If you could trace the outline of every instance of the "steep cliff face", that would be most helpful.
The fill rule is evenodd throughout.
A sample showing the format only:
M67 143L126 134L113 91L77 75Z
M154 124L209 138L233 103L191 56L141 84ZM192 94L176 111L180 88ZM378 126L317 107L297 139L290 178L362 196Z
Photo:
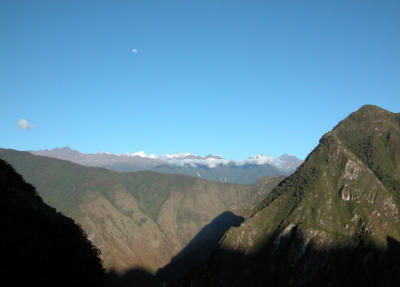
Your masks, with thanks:
M27 181L35 185L45 202L55 207L78 222L88 235L89 239L101 250L104 266L108 269L124 270L141 267L153 272L169 263L172 257L176 255L208 224L225 211L229 211L239 216L247 216L249 209L255 201L263 197L283 179L271 177L264 179L266 183L265 187L248 185L239 185L210 182L202 179L180 175L159 174L152 172L119 173L100 168L89 168L61 160L33 155L26 152L0 149L0 157L10 162L24 177Z
M352 284L372 286L391 285L399 280L400 265L398 264L400 232L399 199L400 193L400 115L391 113L375 106L365 106L344 120L330 132L322 137L319 144L297 171L272 191L266 199L259 203L252 216L236 228L230 228L220 246L219 251L208 265L208 269L193 279L192 284L202 285L206 282L211 285L262 285L268 283L278 286L302 286L317 285L338 286Z
M4 161L0 159L0 215L1 229L0 233L1 275L1 281L14 286L23 286L27 284L34 286L104 286L104 272L98 255L98 251L89 241L79 226L74 223L72 219L66 217L44 203L33 186L25 182L21 176L15 172L11 166Z

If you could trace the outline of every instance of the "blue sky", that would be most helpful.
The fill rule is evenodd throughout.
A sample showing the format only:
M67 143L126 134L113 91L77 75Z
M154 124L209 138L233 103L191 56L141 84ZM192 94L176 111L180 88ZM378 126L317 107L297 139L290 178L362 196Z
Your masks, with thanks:
M16 1L1 0L0 6L0 147L24 150L69 146L84 152L108 151L113 153L143 151L156 154L188 152L204 155L211 153L239 160L258 153L275 156L287 153L303 158L317 145L320 137L350 113L365 104L375 104L394 112L400 112L400 1L220 1L216 0L188 1ZM26 119L25 127L34 127L25 130L17 126L19 119Z

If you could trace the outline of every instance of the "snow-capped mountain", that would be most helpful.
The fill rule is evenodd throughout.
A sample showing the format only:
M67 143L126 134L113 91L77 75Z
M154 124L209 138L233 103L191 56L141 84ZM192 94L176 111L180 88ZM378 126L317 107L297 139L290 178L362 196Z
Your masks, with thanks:
M167 173L177 173L195 176L215 181L239 183L253 183L258 177L268 175L287 175L294 171L303 161L293 156L285 154L276 158L262 155L262 154L251 156L247 159L243 161L232 160L210 154L204 157L190 153L166 154L159 156L152 154L148 154L143 151L132 153L113 154L106 152L101 152L94 154L89 154L81 153L68 147L47 150L31 151L32 154L51 157L70 161L87 166L92 166L103 167L117 171L122 171L126 172L130 171L149 170Z
M247 157L249 158L243 161L230 160L222 157L209 154L209 155L203 157L190 153L169 154L165 154L159 157L154 154L147 155L144 151L139 151L131 155L134 156L138 156L144 158L149 158L153 159L157 158L171 164L179 166L183 166L187 165L195 167L202 165L210 168L214 168L220 165L226 165L231 164L235 165L240 166L247 164L254 165L262 165L269 164L279 169L287 171L292 171L296 169L302 162L301 160L294 156L286 154L276 158L267 156L260 154L253 156ZM122 154L122 156L128 155L130 154Z

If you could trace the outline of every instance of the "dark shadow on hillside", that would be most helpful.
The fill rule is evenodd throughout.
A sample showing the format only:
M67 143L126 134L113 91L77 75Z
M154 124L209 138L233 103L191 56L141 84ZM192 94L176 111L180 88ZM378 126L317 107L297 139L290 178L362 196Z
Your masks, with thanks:
M214 219L199 232L180 253L171 259L171 262L157 272L157 277L147 271L139 268L127 271L126 273L120 274L113 272L107 273L108 284L113 287L126 287L131 286L142 287L149 286L153 287L174 285L176 281L184 277L185 274L200 266L206 262L218 246L219 241L224 234L230 227L239 226L243 222L244 218L227 211L222 213Z
M203 263L205 263L210 256L217 248L221 238L230 227L238 226L243 222L244 218L236 215L231 212L227 211L219 215L214 220L204 227L202 229L189 243L184 249L171 259L171 262L157 272L157 275L164 280L168 282L181 277L192 269L199 266Z
M25 182L21 175L17 174L11 166L4 161L0 160L0 264L0 285L5 286L105 286L105 274L99 256L99 252L91 243L82 229L71 219L63 215L43 202L33 186Z
M290 234L280 240L278 245L272 241L267 242L260 252L251 256L232 250L226 250L218 249L211 257L208 263L186 275L186 277L168 286L304 286L400 286L400 243L392 238L387 238L388 247L384 250L369 243L364 242L352 247L340 247L325 249L317 248L312 245L306 245L304 239L294 234Z
M108 286L113 287L133 287L131 286L140 287L153 287L162 286L162 285L158 278L144 269L137 268L137 269L130 270L121 275L116 273L112 271L107 274L108 282Z

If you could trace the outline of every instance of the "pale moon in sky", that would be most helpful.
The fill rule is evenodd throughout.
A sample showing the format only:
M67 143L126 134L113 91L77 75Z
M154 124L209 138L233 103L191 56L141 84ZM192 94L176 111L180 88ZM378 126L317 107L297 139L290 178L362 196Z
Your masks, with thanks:
M132 53L137 54L138 52L138 51L135 47L133 50L132 48Z

